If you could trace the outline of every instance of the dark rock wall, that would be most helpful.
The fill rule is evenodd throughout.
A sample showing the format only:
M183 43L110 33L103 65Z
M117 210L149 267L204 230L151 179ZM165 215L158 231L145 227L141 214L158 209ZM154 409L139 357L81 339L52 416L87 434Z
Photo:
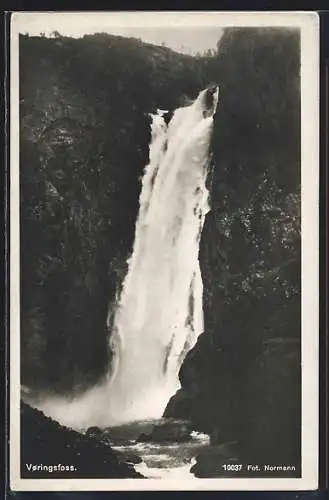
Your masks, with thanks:
M188 417L202 430L210 433L214 443L238 439L240 446L240 456L248 462L299 464L300 456L300 181L300 156L299 35L293 31L248 29L229 30L219 44L219 55L210 60L208 69L219 72L222 89L213 138L213 173L210 185L212 210L206 218L199 254L204 286L205 330L179 370L182 389L169 401L165 414L179 418Z

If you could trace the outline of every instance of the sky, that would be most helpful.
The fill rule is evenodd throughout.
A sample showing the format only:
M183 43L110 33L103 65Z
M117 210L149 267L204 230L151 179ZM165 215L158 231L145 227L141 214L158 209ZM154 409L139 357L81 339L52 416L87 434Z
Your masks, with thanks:
M172 12L168 11L160 12L127 11L123 12L22 12L14 13L12 19L12 30L23 34L38 35L43 34L50 37L54 30L65 36L80 37L86 34L103 33L140 38L146 42L159 45L163 43L174 50L192 55L210 49L215 49L218 41L222 36L224 28L230 26L300 26L307 18L292 12L273 13L269 12L235 12Z
M217 42L221 37L223 33L223 28L219 26L214 27L210 26L197 26L193 27L183 26L125 26L111 25L111 19L99 18L91 23L87 16L78 23L72 23L72 19L68 18L64 15L62 19L50 19L45 22L38 22L32 23L25 28L22 28L21 32L31 35L40 35L40 32L50 37L55 30L64 36L80 37L86 34L101 33L107 33L115 35L138 38L146 42L158 45L164 44L168 47L178 52L194 55L199 52L202 53L209 49L216 49Z

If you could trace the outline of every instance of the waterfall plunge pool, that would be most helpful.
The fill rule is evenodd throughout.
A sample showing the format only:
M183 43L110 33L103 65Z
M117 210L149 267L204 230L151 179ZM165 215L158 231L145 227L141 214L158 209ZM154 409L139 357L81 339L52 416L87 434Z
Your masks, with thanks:
M193 431L190 422L179 420L162 418L154 420L142 420L123 425L103 429L93 428L88 429L87 434L107 444L120 455L124 461L133 464L136 471L142 474L145 478L154 479L176 479L180 480L196 478L191 470L196 461L196 457L201 451L210 445L210 437L206 434Z

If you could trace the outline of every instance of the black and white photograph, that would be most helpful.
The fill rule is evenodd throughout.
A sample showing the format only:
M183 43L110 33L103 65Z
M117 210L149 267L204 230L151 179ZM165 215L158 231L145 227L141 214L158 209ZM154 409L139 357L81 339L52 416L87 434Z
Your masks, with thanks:
M97 12L13 13L11 25L10 288L10 474L12 490L74 491L107 490L305 490L317 487L318 440L318 17L314 12Z

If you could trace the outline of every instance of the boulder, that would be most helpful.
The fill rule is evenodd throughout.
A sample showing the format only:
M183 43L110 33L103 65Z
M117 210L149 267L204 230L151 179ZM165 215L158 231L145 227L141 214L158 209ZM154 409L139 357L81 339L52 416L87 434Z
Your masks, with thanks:
M87 429L86 434L89 437L97 439L101 439L103 435L103 432L96 426L92 426Z
M244 398L242 402L244 419L243 433L241 437L241 456L249 463L265 463L271 465L279 465L286 464L295 466L297 477L300 471L301 451L301 378L300 345L297 339L288 339L274 338L264 342L263 352L251 367L246 377L247 381Z
M170 442L186 442L192 439L191 433L193 429L191 422L184 420L172 420L154 426L150 434L141 433L136 441L143 442L167 443Z

